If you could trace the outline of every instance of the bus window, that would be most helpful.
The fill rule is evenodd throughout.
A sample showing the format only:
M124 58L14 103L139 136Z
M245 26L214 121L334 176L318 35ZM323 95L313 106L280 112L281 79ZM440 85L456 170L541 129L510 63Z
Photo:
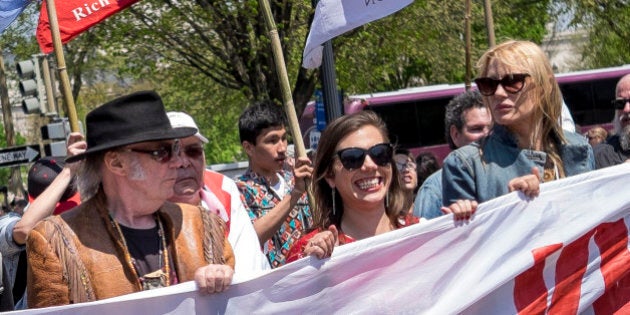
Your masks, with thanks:
M565 102L571 111L574 119L579 125L589 125L605 123L612 121L614 114L614 110L610 105L610 101L615 98L615 87L619 78L612 78L591 82L583 82L560 84L561 89Z
M369 106L366 108L376 112L386 123L389 131L391 141L401 147L406 149L417 147L441 144L445 143L443 122L444 120L444 107L452 97L397 104L390 106Z

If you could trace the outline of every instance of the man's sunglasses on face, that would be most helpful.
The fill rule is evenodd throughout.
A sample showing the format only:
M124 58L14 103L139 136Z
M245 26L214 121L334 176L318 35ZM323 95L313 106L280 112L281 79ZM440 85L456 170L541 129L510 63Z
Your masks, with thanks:
M614 100L613 99L612 103L615 109L620 110L624 109L627 103L630 102L630 98L619 98Z

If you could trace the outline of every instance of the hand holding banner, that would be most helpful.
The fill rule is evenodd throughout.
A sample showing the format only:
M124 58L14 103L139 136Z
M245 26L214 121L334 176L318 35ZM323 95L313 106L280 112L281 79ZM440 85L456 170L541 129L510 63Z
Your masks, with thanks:
M106 300L47 309L29 310L23 314L65 313L80 314L167 314L218 313L222 314L275 313L290 314L331 313L481 314L627 314L630 309L630 254L628 241L630 220L630 199L623 189L630 181L630 163L542 184L540 197L528 199L518 191L483 203L470 221L457 222L449 215L338 247L330 259L304 258L245 282L234 281L229 290L215 295L199 295L192 283L137 293Z

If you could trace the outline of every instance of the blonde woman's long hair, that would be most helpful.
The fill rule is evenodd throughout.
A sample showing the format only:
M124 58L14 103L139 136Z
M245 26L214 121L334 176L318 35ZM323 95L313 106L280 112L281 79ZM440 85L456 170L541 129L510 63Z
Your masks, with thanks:
M567 143L560 122L563 101L560 89L548 59L540 47L532 42L526 41L509 40L491 48L484 53L477 63L479 70L479 77L487 76L489 66L495 58L501 65L511 69L527 73L530 77L528 83L533 85L532 89L527 91L527 95L536 105L533 118L538 123L533 128L531 143L536 143L540 138L542 145L542 149L550 158L557 168L559 177L565 177L564 167L560 155L560 145ZM484 100L487 104L488 97L484 96Z

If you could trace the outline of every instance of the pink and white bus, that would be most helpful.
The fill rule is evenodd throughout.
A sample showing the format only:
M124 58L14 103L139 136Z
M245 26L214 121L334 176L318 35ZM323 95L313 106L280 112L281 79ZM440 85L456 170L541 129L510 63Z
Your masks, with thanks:
M464 84L445 84L405 89L389 92L383 92L350 96L344 104L345 114L367 109L372 110L379 114L387 124L390 134L390 138L400 147L409 149L415 154L426 151L434 153L440 161L450 152L444 136L444 114L446 104L455 96L465 91ZM575 124L579 127L578 132L584 132L594 125L603 125L609 129L614 115L614 109L611 104L611 100L615 98L615 87L618 80L624 75L630 73L630 65L624 66L559 74L556 77L561 88L565 102L571 111ZM306 139L313 123L314 103L308 105L302 116L301 121L303 135Z

